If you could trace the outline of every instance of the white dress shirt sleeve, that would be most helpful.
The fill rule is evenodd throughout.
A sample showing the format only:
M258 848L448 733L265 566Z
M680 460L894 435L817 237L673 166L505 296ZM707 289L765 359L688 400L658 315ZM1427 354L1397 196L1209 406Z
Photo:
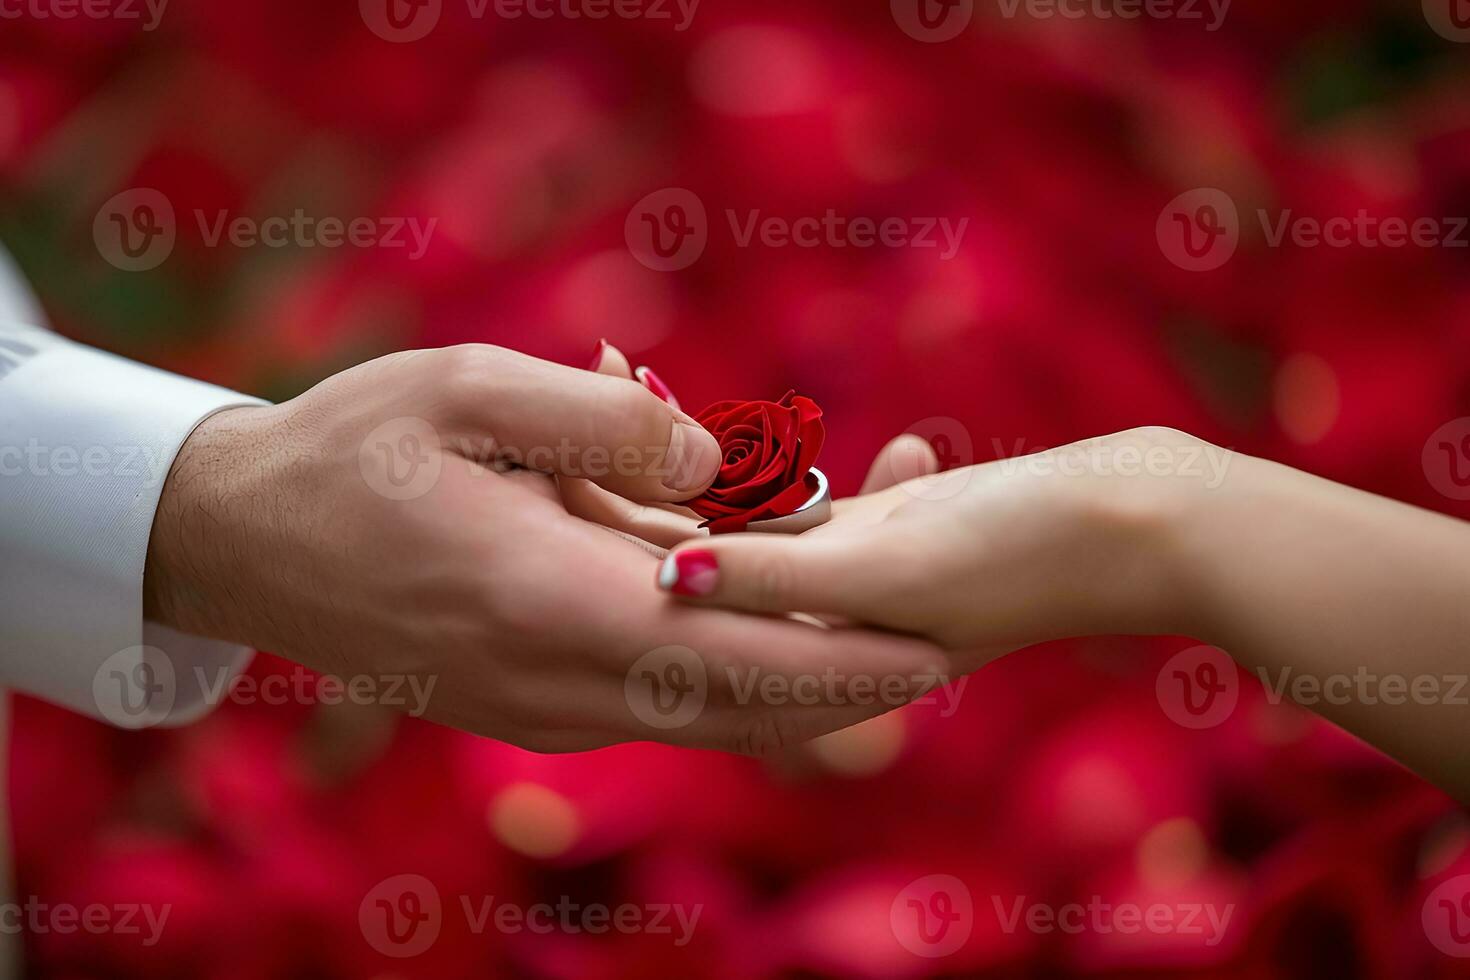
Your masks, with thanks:
M263 403L247 396L158 370L61 339L38 328L0 321L0 683L124 727L136 728L192 722L218 703L251 655L246 648L183 635L143 621L142 590L147 546L163 483L181 445L201 421L222 409Z

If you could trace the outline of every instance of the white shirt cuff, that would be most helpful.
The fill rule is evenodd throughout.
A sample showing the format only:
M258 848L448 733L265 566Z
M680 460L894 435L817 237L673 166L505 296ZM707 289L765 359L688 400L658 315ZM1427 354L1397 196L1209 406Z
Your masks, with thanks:
M170 374L93 349L50 338L18 359L11 351L0 377L0 683L126 728L192 722L216 705L251 657L248 648L183 635L142 620L142 586L148 542L163 483L181 446L199 423L222 409L265 403L228 390Z

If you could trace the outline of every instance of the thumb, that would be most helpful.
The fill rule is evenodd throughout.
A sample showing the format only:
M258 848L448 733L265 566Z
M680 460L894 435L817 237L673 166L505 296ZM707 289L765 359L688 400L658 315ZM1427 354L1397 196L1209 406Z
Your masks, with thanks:
M871 619L883 588L882 570L887 564L880 541L867 539L861 551L851 539L835 536L791 536L772 534L750 533L725 535L684 546L670 553L660 566L657 581L659 588L684 600L761 613L800 612L843 615L855 619Z
M490 436L491 461L506 461L535 471L588 480L632 500L669 502L686 500L698 495L714 481L721 462L719 445L713 436L688 415L672 407L635 381L579 370L508 351L495 350L475 372L465 422L476 433ZM475 448L472 459L485 454Z
M920 477L932 475L941 469L936 453L928 441L916 434L906 433L896 437L886 444L875 458L859 493L863 495L879 492Z

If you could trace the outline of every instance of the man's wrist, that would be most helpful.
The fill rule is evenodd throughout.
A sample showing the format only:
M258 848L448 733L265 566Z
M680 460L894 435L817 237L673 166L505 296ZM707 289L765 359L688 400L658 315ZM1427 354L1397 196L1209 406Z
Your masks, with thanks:
M201 421L179 449L164 483L150 535L143 584L144 619L195 635L238 642L250 642L247 625L239 607L242 596L232 594L230 562L240 560L245 552L237 539L241 529L232 517L231 499L239 489L236 475L248 453L248 435L263 414L273 411L273 407L246 407L223 410Z

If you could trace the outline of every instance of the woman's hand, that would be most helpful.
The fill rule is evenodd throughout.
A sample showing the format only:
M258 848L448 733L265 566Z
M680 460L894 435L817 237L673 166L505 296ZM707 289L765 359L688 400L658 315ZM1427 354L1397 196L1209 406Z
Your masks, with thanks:
M1188 635L1223 648L1278 697L1290 698L1373 744L1466 801L1470 793L1470 711L1466 711L1470 610L1470 524L1213 446L1173 430L1148 428L1082 442L1046 453L912 481L849 504L841 519L798 538L740 534L680 546L660 567L659 585L686 601L767 612L796 609L840 616L927 636L948 648L972 652L960 664L967 668L1015 648L1061 637L1116 633Z
M1060 637L1106 633L1170 633L1191 628L1187 580L1176 571L1176 527L1180 516L1230 464L1231 453L1171 429L1146 428L1095 439L1028 457L999 461L908 481L881 492L843 502L833 522L799 537L753 534L724 536L680 546L661 567L660 585L688 601L762 612L801 611L839 616L931 637L950 649L1000 651Z

